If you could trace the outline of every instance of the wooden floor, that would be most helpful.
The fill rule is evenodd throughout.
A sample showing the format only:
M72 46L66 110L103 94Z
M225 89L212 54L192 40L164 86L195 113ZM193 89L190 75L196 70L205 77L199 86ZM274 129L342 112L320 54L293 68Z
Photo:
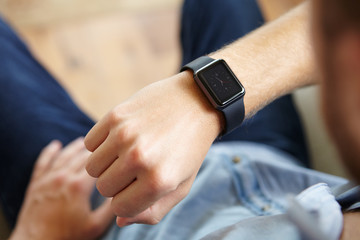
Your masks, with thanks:
M156 80L160 80L178 71L180 59L178 37L179 16L180 6L178 0L167 1L160 1L150 0L144 7L139 1L116 1L123 5L119 6L115 5L115 1L110 1L103 6L100 1L92 1L99 4L98 12L93 12L93 6L75 8L82 3L86 6L82 0L42 1L31 0L16 1L26 6L34 2L32 10L22 11L22 7L13 4L4 10L9 20L28 44L36 56L46 67L72 94L75 99L93 118L98 119L113 107L141 88ZM36 14L39 10L35 8L37 1L43 13L54 12L56 15L39 18ZM78 15L75 10L69 12L52 10L63 6L59 9L77 9ZM113 3L115 10L108 8ZM12 1L1 1L11 3Z

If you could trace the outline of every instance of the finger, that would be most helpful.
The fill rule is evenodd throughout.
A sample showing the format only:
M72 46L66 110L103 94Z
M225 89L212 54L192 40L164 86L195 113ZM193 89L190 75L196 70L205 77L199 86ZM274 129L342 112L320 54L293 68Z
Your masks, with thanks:
M78 177L80 183L79 183L81 186L82 191L83 189L84 194L90 197L91 194L94 190L95 185L96 181L96 179L88 175L85 169L81 169L77 174L77 178Z
M44 148L41 152L35 164L35 166L33 172L33 178L36 178L40 176L49 169L51 168L52 163L54 159L59 153L61 149L62 145L58 140L54 140Z
M57 169L65 167L68 167L69 162L74 158L75 158L77 154L83 150L85 149L85 148L82 137L80 137L68 144L60 153L56 159L53 165L53 169Z
M136 216L129 218L117 217L116 221L118 226L123 227L135 223L148 224L153 225L159 223L163 217L187 195L192 185L193 179L189 179L178 187L176 190L170 193L163 197L150 207Z
M87 149L91 152L95 151L105 140L107 137L110 131L110 126L109 122L110 114L107 114L104 118L94 125L92 129L89 131L84 140L85 145Z
M111 205L111 201L112 200L109 199L105 200L105 202L92 213L90 219L92 227L93 225L94 232L90 233L93 235L91 237L97 238L98 237L105 232L105 231L110 225L114 219L114 214L112 213L110 205Z
M122 159L118 158L112 165L101 174L96 184L99 191L103 196L108 197L112 197L116 195L116 194L120 192L132 183L136 178L136 172L127 161ZM113 180L116 179L116 181Z
M112 208L114 212L117 216L126 217L134 217L144 211L151 206L157 201L172 191L176 189L170 182L167 182L156 177L153 178L149 177L143 177L143 179L138 179L122 191L117 194L113 197L112 204Z
M89 174L90 175L94 177L98 177L117 159L120 150L113 138L109 137L89 156L88 160L88 164L87 162L86 168Z
M79 172L85 170L85 167L87 163L87 160L91 153L86 149L84 148L82 151L78 152L78 154L72 158L68 165L69 170L73 171L74 172Z

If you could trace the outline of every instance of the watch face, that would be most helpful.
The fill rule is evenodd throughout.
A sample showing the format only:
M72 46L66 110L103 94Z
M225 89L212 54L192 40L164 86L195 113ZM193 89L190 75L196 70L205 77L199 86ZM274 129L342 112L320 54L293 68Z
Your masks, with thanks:
M239 95L244 95L244 88L240 83L227 65L223 60L216 62L210 66L198 72L198 76L201 81L218 105L222 106L226 104L235 98L239 97Z

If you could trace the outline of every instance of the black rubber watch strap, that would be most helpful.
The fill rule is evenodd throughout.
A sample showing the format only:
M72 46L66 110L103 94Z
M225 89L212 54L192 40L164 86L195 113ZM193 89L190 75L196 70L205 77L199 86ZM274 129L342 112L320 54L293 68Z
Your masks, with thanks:
M203 56L201 57L200 57L187 64L181 68L181 72L187 70L191 70L195 73L194 74L200 69L214 61L216 60L207 56Z
M244 119L245 115L245 111L244 107L243 96L236 101L232 103L221 111L224 113L226 123L223 135L232 131L236 128L240 126Z
M245 115L245 111L244 106L243 97L241 97L222 108L216 108L223 113L225 121L225 126L223 131L221 135L224 135L230 132L239 126L240 126L244 119ZM190 70L192 70L194 74L194 78L196 78L196 73L201 69L205 67L210 64L216 60L207 56L203 56L198 58L187 64L181 68L181 71Z

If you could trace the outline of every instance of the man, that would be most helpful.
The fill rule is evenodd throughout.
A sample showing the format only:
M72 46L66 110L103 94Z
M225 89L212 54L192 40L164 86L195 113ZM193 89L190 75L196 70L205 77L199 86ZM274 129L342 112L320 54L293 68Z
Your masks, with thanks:
M212 148L203 162L211 143L228 126L223 123L229 120L213 107L193 79L191 72L187 70L173 77L149 86L111 112L91 130L85 140L87 148L94 152L90 155L87 170L93 176L99 177L97 187L103 195L112 197L112 208L117 216L117 225L122 226L138 223L160 223L154 226L134 225L120 229L112 227L105 237L132 239L197 239L205 236L209 238L298 239L303 233L306 238L329 239L338 239L342 231L342 213L328 186L344 185L345 180L312 171L301 166L306 164L306 156L300 126L289 95L281 98L262 110L251 120L244 123L239 132L235 132L232 140L244 140L248 142L220 143ZM310 42L307 38L309 6L304 4L281 18L210 56L224 59L247 90L244 98L245 114L249 116L274 99L298 87L315 82L314 74L315 70ZM317 35L317 52L325 78L323 85L325 111L332 134L339 144L344 161L352 167L353 176L358 176L356 160L357 142L356 125L358 92L356 86L359 78L357 62L359 41L353 14L348 19L344 13L356 8L336 8L337 4L344 6L343 1L326 1L328 10L318 1L313 11L319 14L314 28ZM65 192L57 194L50 187L47 191L31 186L47 186L48 181L42 180L58 174L66 179L81 172L85 154L77 141L63 150L64 154L56 155L60 148L59 143L52 143L41 155L35 168L26 199L12 239L18 239L31 233L34 238L43 238L53 234L53 238L70 239L74 235L76 239L97 237L105 226L97 221L87 204L82 211L73 210L74 214L86 212L70 226L66 224L71 215L65 213L60 230L57 222L62 214L59 210L45 222L49 227L43 228L40 223L27 227L32 220L31 208L39 207L35 202L45 202L53 199L61 203ZM193 26L191 37L216 42L216 36L224 36L226 31L225 16L231 19L241 9L238 2L186 1L184 8L184 24L188 18L192 26L183 26L183 42L187 40L186 31ZM64 128L76 130L74 134L81 134L80 126L91 125L91 121L81 115L77 109L73 109L74 114L64 116L71 125ZM357 213L345 213L342 238L352 237L347 232L355 231L359 217ZM344 22L345 30L333 32L331 20L336 12ZM213 23L215 35L205 35L212 29L196 28L197 18ZM15 166L23 166L21 155L13 150L3 150L10 154L19 155L19 159L5 168L23 171ZM95 213L106 223L110 217L106 204ZM68 184L54 179L58 186L69 186L64 189L79 189L82 184ZM195 40L189 51L193 52L206 44ZM307 187L311 187L294 199L286 200L287 193L297 194ZM48 109L65 113L55 102L50 102ZM51 198L35 199L37 188ZM63 128L63 122L44 126L50 129ZM4 195L2 183L2 201L9 205L10 193ZM251 16L256 16L257 6L247 6L246 11L252 10ZM76 199L85 200L81 196L90 196L89 187L85 187L84 194ZM46 74L41 67L33 64L39 75ZM54 81L46 80L49 87L59 88ZM29 120L32 124L39 119L36 112ZM221 45L236 38L219 40ZM71 207L72 204L58 204L63 208ZM77 161L70 161L68 156L77 157ZM18 139L9 134L7 140ZM330 71L329 85L326 77ZM214 14L206 15L212 9ZM14 183L21 190L21 184ZM328 183L311 186L320 182ZM63 174L69 170L73 174ZM47 137L57 138L56 134ZM347 82L339 81L343 77ZM79 227L71 228L77 223Z

